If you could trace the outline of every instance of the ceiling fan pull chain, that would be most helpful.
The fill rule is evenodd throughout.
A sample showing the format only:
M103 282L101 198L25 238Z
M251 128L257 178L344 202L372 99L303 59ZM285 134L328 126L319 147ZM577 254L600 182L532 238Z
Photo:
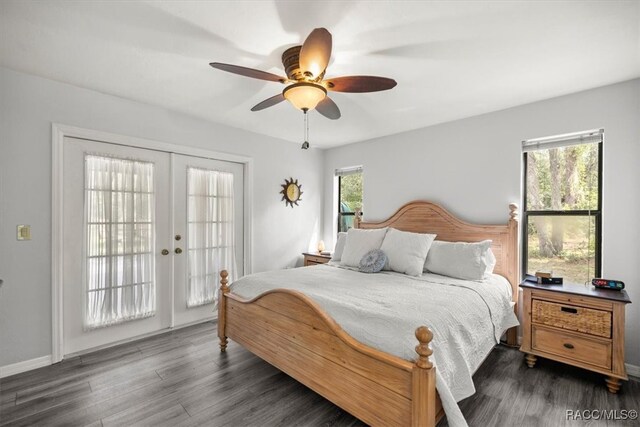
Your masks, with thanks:
M308 135L309 137L309 127L308 122L309 118L308 111L307 109L303 109L304 119L303 123L304 125L304 140L302 145L301 148L305 150L309 148Z

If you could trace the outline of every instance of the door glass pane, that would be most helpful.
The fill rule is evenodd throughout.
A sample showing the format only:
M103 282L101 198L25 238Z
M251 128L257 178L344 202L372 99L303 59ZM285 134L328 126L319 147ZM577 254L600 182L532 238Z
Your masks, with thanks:
M153 253L154 241L154 198L153 189L154 167L152 163L91 155L86 155L85 160L85 227L86 239L85 328L95 328L155 315L155 258Z
M527 174L526 178L527 200L527 210L598 210L598 164L599 160L598 151L601 144L582 144L529 152L527 154Z
M187 247L188 251L187 307L194 307L215 302L217 298L218 282L220 269L228 269L230 284L236 277L234 226L233 174L225 172L189 167L187 171L187 190L188 194L187 209Z
M577 216L567 215L557 216L529 215L528 220L528 245L527 274L533 274L537 271L551 272L554 277L563 277L565 283L588 283L595 275L595 251L596 245L595 216Z

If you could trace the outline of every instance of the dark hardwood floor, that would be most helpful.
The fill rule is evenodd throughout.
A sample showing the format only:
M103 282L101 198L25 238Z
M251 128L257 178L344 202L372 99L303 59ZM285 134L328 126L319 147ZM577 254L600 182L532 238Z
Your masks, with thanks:
M0 425L91 426L109 425L198 426L354 426L362 423L313 392L232 342L225 354L219 353L214 323L206 323L67 360L55 365L0 380ZM603 425L635 424L632 422L565 422L565 409L640 409L640 383L634 380L625 383L618 396L606 392L602 376L541 359L534 369L527 368L519 351L499 346L490 355L474 377L477 393L460 404L470 426L520 426ZM446 420L439 425L447 426Z

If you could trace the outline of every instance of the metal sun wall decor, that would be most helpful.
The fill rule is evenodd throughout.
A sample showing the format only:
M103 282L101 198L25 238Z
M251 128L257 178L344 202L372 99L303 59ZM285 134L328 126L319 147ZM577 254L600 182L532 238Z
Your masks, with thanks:
M295 203L297 207L303 193L301 190L301 185L299 184L297 179L290 178L289 180L285 179L285 184L280 185L284 188L279 193L283 195L281 200L285 201L285 205L289 205L293 208Z

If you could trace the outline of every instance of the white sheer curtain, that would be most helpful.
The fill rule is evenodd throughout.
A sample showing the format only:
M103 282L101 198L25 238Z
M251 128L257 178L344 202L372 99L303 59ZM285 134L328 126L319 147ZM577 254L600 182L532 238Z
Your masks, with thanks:
M235 253L234 224L233 174L225 172L189 167L187 171L188 205L188 261L187 306L192 307L210 303L217 302L217 295L219 284L219 270L226 269L229 273L229 282L233 281L237 276Z
M154 315L155 307L154 206L154 167L152 163L92 155L85 155L85 223L86 239L85 328L90 329Z

